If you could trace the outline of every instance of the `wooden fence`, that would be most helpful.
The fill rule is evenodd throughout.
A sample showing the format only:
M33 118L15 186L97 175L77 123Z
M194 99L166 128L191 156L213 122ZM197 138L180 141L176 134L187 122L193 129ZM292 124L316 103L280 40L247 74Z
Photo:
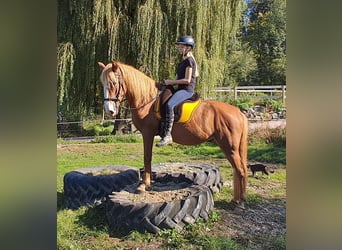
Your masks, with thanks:
M214 90L215 93L221 95L225 95L220 98L214 97L217 99L226 98L228 92L235 99L246 97L246 93L250 98L267 99L281 99L285 105L286 93L286 85L273 85L271 86L248 86L226 87L219 87ZM59 113L57 116L57 131L58 137L62 137L79 136L79 134L83 134L83 128L84 122L82 121L68 122L63 120L62 114ZM105 119L105 115L103 111L102 119L98 121L101 125L106 121L113 122L114 126L113 134L120 133L120 130L127 129L132 133L136 130L129 116L127 111L124 116L125 119L119 119L109 120ZM266 95L257 95L257 93L263 93ZM252 117L248 119L253 120Z
M268 95L262 96L258 96L258 98L262 98L267 99L265 98L273 99L277 99L281 98L283 103L285 103L286 95L286 85L271 85L269 86L246 86L226 87L219 87L214 90L217 93L223 93L227 92L229 93L233 93L234 97L235 100L241 97L242 96L238 94L241 93L247 93L252 96L257 96L257 93L263 93ZM281 93L281 95L273 95L276 93Z

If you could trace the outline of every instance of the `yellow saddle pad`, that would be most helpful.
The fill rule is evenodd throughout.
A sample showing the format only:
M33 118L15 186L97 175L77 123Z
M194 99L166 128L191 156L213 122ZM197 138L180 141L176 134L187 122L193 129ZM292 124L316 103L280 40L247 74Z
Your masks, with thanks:
M198 101L186 101L182 104L179 104L182 106L178 108L178 105L175 109L175 122L182 123L186 123L191 117L193 113L201 102L201 100L196 100ZM159 104L157 101L157 103L155 111L156 117L161 120L161 116L159 108Z

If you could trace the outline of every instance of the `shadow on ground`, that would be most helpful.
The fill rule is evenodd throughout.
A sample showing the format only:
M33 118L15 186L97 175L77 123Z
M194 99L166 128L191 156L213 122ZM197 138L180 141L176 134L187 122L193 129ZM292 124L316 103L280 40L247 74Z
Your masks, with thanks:
M63 198L63 193L61 192L57 192L57 212L64 209Z

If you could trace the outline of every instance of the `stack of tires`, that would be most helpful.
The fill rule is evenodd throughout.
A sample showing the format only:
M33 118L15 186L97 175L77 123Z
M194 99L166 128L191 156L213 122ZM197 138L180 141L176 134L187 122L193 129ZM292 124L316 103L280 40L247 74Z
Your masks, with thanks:
M185 225L194 223L199 218L208 219L209 213L213 210L214 206L213 193L221 191L222 185L222 181L219 169L215 166L208 164L180 163L169 163L165 164L152 165L152 189L156 190L159 188L158 192L163 192L177 188L185 189L187 193L186 197L165 202L154 202L142 201L138 202L128 199L128 192L133 192L132 186L137 186L139 182L140 176L145 171L128 167L118 166L110 166L113 168L122 170L119 174L103 176L90 176L86 174L89 169L85 169L71 172L65 175L64 180L64 202L66 207L71 208L77 208L83 205L92 206L99 204L104 203L106 208L106 214L110 229L115 231L126 232L134 230L141 232L147 232L156 233L163 229L169 229L174 228L180 231Z

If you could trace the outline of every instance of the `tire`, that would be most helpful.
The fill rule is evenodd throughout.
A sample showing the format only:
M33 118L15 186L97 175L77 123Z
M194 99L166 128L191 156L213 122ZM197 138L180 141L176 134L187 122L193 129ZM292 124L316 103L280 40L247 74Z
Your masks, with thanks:
M103 166L105 167L84 168L75 170L65 174L63 181L64 183L64 207L72 209L76 209L82 206L92 207L100 204L104 202L108 196L110 194L114 191L120 191L128 185L130 185L139 181L139 170L133 167L119 166ZM93 174L100 171L114 171L119 173L113 174L106 174L92 176L88 174Z
M213 193L220 191L223 185L223 183L220 172L218 167L210 164L184 163L164 163L162 164L157 164L152 166L152 179L158 182L163 182L168 179L172 176L175 180L177 178L181 181L190 182L195 185L203 185L209 187ZM141 169L141 175L145 172Z
M134 230L141 232L157 233L163 229L170 229L174 228L179 231L182 230L185 225L194 223L199 217L207 220L210 212L214 207L214 203L212 193L208 187L201 185L187 185L186 190L190 194L182 199L165 202L145 203L147 202L135 202L128 199L129 192L125 191L118 192L114 192L111 194L106 202L106 214L110 230L114 231L127 232Z

